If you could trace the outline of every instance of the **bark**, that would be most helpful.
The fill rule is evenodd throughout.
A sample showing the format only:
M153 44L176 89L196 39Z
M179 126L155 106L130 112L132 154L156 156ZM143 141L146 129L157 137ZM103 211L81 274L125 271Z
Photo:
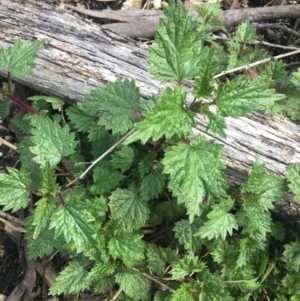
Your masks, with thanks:
M125 36L114 33L107 29L102 29L97 25L83 20L69 13L57 10L40 1L28 0L1 0L0 5L0 47L11 45L16 39L46 39L45 45L39 54L36 67L32 75L16 80L44 93L62 97L68 102L74 102L97 86L104 86L109 81L114 81L127 78L133 80L139 86L141 98L146 99L159 92L164 86L155 81L147 71L148 67L146 60L149 51L146 46ZM226 133L228 138L225 140L210 132L206 132L207 120L203 117L198 115L195 133L200 133L224 145L224 151L227 156L226 162L228 179L232 185L239 185L247 178L247 174L251 169L257 155L266 166L266 170L284 176L288 165L293 163L300 162L300 129L298 125L290 121L273 116L268 116L261 112L254 112L242 118L226 118L227 129ZM277 205L275 211L279 212L288 221L294 222L300 226L299 218L300 206L288 198ZM0 69L0 74L6 76L6 70ZM188 99L192 100L192 96L188 93Z

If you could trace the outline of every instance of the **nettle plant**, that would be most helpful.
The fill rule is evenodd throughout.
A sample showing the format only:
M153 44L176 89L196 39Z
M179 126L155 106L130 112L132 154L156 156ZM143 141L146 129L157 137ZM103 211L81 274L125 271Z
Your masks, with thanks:
M288 78L283 62L272 61L257 78L252 80L245 75L228 74L226 80L217 82L218 72L269 57L266 51L252 49L257 37L250 22L241 23L230 43L218 44L211 32L213 25L223 28L218 19L220 8L218 4L209 4L197 9L201 16L196 24L184 10L171 2L166 9L154 42L150 49L150 73L163 83L170 83L168 88L148 101L140 100L138 87L130 80L119 81L97 88L74 105L67 108L65 119L60 112L63 102L55 97L33 96L33 107L28 106L13 95L13 85L9 76L21 77L31 72L38 51L44 41L17 43L9 48L0 50L0 65L8 69L8 82L1 90L1 115L8 115L11 102L19 104L29 112L21 119L13 121L24 133L24 139L18 146L21 169L7 168L7 174L0 174L1 202L4 210L14 212L24 207L28 214L25 220L25 237L30 258L44 258L58 252L66 263L48 294L77 293L90 288L94 294L116 300L208 300L300 300L300 238L281 221L273 221L270 210L289 188L295 192L296 199L300 200L299 176L300 164L289 167L286 179L266 173L258 158L247 181L238 190L232 191L226 180L222 146L200 135L190 139L196 114L204 114L209 120L208 129L226 138L224 116L240 117L255 109L288 113L295 119L299 118L299 103L295 98L300 88L300 70ZM188 104L182 81L195 79L193 90L194 100Z

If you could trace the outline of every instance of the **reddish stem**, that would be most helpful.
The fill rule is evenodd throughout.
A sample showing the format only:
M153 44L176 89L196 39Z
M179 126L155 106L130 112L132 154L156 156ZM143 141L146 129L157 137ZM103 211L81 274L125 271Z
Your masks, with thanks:
M30 106L20 99L14 95L5 91L3 88L0 88L0 92L4 97L8 97L12 102L23 108L29 112L39 115L40 113L40 112Z

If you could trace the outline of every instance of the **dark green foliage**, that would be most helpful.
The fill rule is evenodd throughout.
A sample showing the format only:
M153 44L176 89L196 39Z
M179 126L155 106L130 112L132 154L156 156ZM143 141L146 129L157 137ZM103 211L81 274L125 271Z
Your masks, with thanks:
M187 12L170 1L150 52L150 71L160 82L168 82L168 87L148 102L140 101L138 88L133 81L126 80L108 84L106 88L97 88L74 105L65 109L69 124L62 126L60 114L48 115L47 109L63 111L61 100L55 97L34 96L34 107L42 111L40 115L27 115L14 123L24 132L25 137L18 147L22 169L8 168L7 174L0 174L1 204L3 210L15 211L27 207L29 213L25 220L26 240L29 258L47 257L56 249L68 262L49 291L50 295L76 293L89 289L108 298L112 291L114 300L195 301L299 300L300 248L298 236L281 221L274 221L270 211L289 188L296 194L296 200L300 200L300 164L293 164L288 170L286 179L267 173L257 157L247 180L235 192L231 191L225 175L225 158L221 145L201 135L191 138L197 112L208 118L208 129L226 138L225 116L240 117L255 109L263 109L269 112L289 113L291 117L299 120L299 101L289 87L296 91L300 90L300 71L289 77L282 62L271 62L257 79L252 80L245 75L228 76L227 80L215 82L220 65L231 68L266 57L266 53L252 49L256 39L254 27L247 21L238 26L234 39L224 47L216 43L210 32L213 26L224 28L218 19L220 8L218 3L197 7L200 17L195 23ZM8 49L0 51L0 67L6 67L13 75L23 76L31 71L41 42L17 43ZM188 78L196 81L191 91L195 99L187 103L187 92L181 83ZM9 113L7 86L1 94L0 109L5 116ZM29 200L33 200L34 208L28 208Z

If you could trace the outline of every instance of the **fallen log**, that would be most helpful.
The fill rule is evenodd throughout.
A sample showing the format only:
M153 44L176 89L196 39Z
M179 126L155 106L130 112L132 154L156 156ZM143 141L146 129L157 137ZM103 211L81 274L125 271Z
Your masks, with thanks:
M148 99L154 94L158 93L164 86L154 80L148 72L148 65L146 61L148 54L147 46L120 34L115 33L64 11L59 11L43 2L34 0L1 0L0 5L0 47L6 47L18 39L26 40L42 39L46 40L43 48L39 53L36 67L31 75L24 78L15 80L44 93L61 97L70 103L74 103L97 86L104 86L109 81L114 81L127 78L135 81L140 90L141 98ZM207 121L204 117L198 115L196 132L200 133L224 145L224 151L227 156L226 162L228 179L232 185L238 185L244 181L253 164L257 155L265 165L267 171L283 176L289 164L300 162L300 126L288 120L284 120L274 116L268 116L261 112L254 112L242 118L226 118L227 129L226 133L228 138L225 140L214 134L206 131ZM276 205L275 212L281 214L285 220L294 223L300 227L300 206L289 197ZM0 75L5 76L7 71L0 68Z
M117 21L102 25L102 27L134 38L153 38L155 31L159 26L159 19L164 16L162 11L136 9L128 10L111 11L111 10L94 11L73 6L67 4L64 6L83 15L101 19L107 19ZM222 11L219 19L227 28L239 25L243 21L248 20L252 22L258 22L281 19L297 19L300 14L300 5L285 5L281 6L276 6L241 9L235 9ZM199 17L199 14L193 10L188 10L195 20ZM218 30L216 27L213 31Z

